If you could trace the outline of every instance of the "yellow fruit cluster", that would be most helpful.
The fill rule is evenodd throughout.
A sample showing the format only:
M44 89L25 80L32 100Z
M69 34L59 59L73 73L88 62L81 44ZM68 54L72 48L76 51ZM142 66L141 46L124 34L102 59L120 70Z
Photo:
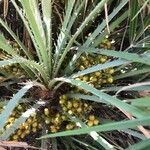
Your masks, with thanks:
M80 101L82 100L78 99L69 99L66 95L62 95L61 97L60 95L59 102L63 111L69 113L67 114L74 115L72 114L82 117L83 115L83 114L88 112L91 111L92 107L92 106L86 103Z
M67 114L78 116L81 120L85 121L83 120L86 120L87 113L88 115L92 109L92 106L84 102L80 102L82 101L79 99L70 99L65 95L61 95L63 96L60 96L59 102L63 111L69 113ZM97 119L96 118L94 115L89 115L89 117L87 121L87 125L90 126L98 125L99 124L99 120ZM72 123L69 123L66 127L66 129L73 129L74 126L75 128L75 124L71 122Z
M24 138L26 136L30 134L30 133L34 133L38 131L42 127L38 119L37 114L38 113L33 113L24 123L19 126L19 127L15 132L10 138L12 140L17 141ZM19 104L13 111L9 118L8 119L5 125L4 129L7 129L11 127L17 118L18 119L21 115L22 113L26 111L27 107L25 104ZM1 108L0 111L1 112L4 108ZM1 135L3 133L2 131Z
M6 66L2 68L1 67L1 71L5 73L3 74L7 74L7 76L11 75L10 76L20 77L24 75L26 73L21 68L19 64L11 64ZM5 53L2 51L0 51L0 60L8 59L10 56L10 55ZM19 53L20 51L20 49L17 43L9 41L8 40L8 44L9 42L16 51L17 52Z
M75 79L80 80L87 83L92 86L98 88L105 84L108 84L113 83L113 76L112 76L114 72L114 69L113 68L109 68L104 70L94 72L86 75L81 76L78 78ZM97 55L99 56L94 56L87 54L87 55L85 54L81 56L78 63L77 64L77 69L78 67L80 71L88 68L89 67L99 64L101 64L107 61L107 56Z
M60 131L61 130L70 130L76 127L75 123L70 121L68 117L62 113L58 113L58 112L56 113L51 110L49 109L51 108L46 108L48 107L44 108L43 114L42 117L47 125L49 131L53 133L56 132ZM64 98L64 95L63 96Z
M67 117L64 115L60 113L57 113L52 110L49 108L45 107L43 111L43 113L42 117L44 120L47 126L49 131L53 133L53 132L57 132L57 131L61 130L62 125L65 120L66 122Z
M90 115L87 121L87 125L90 127L96 125L100 124L99 123L99 121L94 115Z
M104 38L100 44L100 47L106 49L112 49L113 47L112 43L111 42L108 38L105 38L105 40Z
M80 80L87 83L92 86L96 88L98 88L105 84L109 84L113 83L113 77L114 69L112 68L108 68L103 70L94 72L86 75L81 76L78 78L75 79ZM76 68L80 71L84 70L88 68L98 64L102 64L109 60L110 58L107 56L102 55L82 54L76 64ZM108 39L104 39L100 45L101 48L105 48L108 49L112 48L112 44L111 43ZM75 90L78 92L84 91L78 88ZM84 92L86 92L85 90Z
M16 141L21 140L19 139L24 139L25 137L26 136L32 133L35 133L41 129L42 127L41 123L38 121L37 114L35 113L33 114L22 124L20 126L15 133L15 135L14 133L11 137L11 140Z
M22 70L18 64L12 64L14 65L9 65L2 68L1 71L8 74L9 77L9 75L15 77L20 77L24 75L24 71Z

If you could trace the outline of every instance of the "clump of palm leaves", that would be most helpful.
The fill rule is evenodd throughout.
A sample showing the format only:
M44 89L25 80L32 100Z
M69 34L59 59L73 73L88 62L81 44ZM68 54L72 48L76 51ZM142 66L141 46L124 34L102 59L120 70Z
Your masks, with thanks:
M149 24L143 13L143 9L148 5L148 0L141 5L137 0L133 2L126 0L118 1L115 7L108 13L107 9L114 1L103 0L99 2L94 3L95 7L88 7L89 0L69 0L66 2L65 13L58 35L57 40L53 38L54 31L52 22L53 18L53 2L49 0L38 1L34 0L19 1L11 0L11 2L15 8L29 34L33 44L33 51L29 50L12 30L6 22L0 19L0 23L10 34L19 46L19 52L8 42L2 33L0 35L0 46L1 52L9 56L0 61L0 66L2 70L7 66L15 64L19 64L19 68L21 68L26 77L19 78L19 86L24 85L8 102L1 101L2 110L0 116L0 140L7 140L11 138L16 141L21 136L23 138L32 131L34 133L41 128L42 121L38 120L38 112L44 118L45 122L42 130L46 135L41 134L37 140L51 138L54 146L58 146L53 138L58 137L75 135L88 134L100 145L97 146L88 145L84 140L73 138L66 138L70 144L70 148L74 147L73 141L80 143L80 145L87 145L87 149L99 149L96 147L102 147L106 149L119 149L119 146L115 147L98 133L101 132L116 130L122 130L136 137L143 134L148 138L149 132L142 126L150 124L149 109L149 99L147 96L140 98L135 97L132 100L124 101L116 96L123 91L141 91L149 89L149 82L141 82L147 79L150 70L149 51L146 50L149 48L149 37L146 33ZM89 107L94 104L101 105L105 105L109 107L116 107L130 119L128 120L116 121L112 120L108 123L101 121L93 115L87 116L87 121L83 121L84 119L82 115L77 115L76 110L71 110L74 107L83 105ZM111 46L107 47L108 41L105 46L101 46L103 39L126 21L127 19L129 23L129 26L124 33L120 47L122 47L125 37L129 37L129 46L123 51L111 50ZM97 19L101 12L105 12L105 17L102 21L92 28L88 37L81 40L84 32L89 29L93 21ZM66 117L68 121L65 128L71 130L59 132L60 126L58 126L63 119L66 121ZM142 142L136 146L147 147L150 141L144 137ZM132 79L132 85L128 85L125 78L136 76L137 79ZM24 105L26 107L18 117L16 110L21 109ZM129 128L133 128L142 132L142 134L132 130L125 130ZM49 126L45 125L53 121L59 123ZM137 25L139 18L143 22L142 26ZM68 146L62 138L63 145L68 149ZM82 12L85 16L83 19L79 18ZM7 78L5 73L1 72L2 77ZM125 82L126 86L119 84L121 81ZM9 127L5 127L7 122L11 124ZM77 24L78 19L81 19L81 23ZM128 4L130 5L130 9L126 9ZM86 10L89 12L87 16L85 14ZM56 117L52 118L51 112ZM115 76L111 77L115 70ZM29 131L27 122L30 124ZM83 65L77 63L82 61ZM108 82L107 86L102 85ZM15 118L13 121L9 118ZM63 110L67 105L67 109ZM53 134L50 132L58 132ZM33 53L34 50L37 56ZM85 110L85 107L80 108ZM63 93L61 89L64 89Z

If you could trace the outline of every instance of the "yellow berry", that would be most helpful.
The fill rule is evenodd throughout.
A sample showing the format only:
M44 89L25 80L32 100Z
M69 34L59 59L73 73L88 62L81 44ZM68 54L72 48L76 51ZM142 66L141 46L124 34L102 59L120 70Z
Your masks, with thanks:
M86 103L84 103L84 107L88 107L88 104Z
M109 40L107 43L107 49L110 49L111 47L111 42Z
M15 140L19 139L18 138L18 135L13 135L12 139Z
M50 118L46 117L45 122L47 124L49 124L51 120Z
M31 124L32 123L32 119L30 118L28 118L27 121L28 124Z
M72 102L68 101L67 106L68 109L71 109L72 107Z
M35 118L36 116L36 112L33 112L31 115L31 117Z
M113 82L113 78L111 77L110 77L107 79L108 83L112 83Z
M25 130L25 134L27 135L30 134L30 130L28 129L29 130Z
M67 112L66 111L68 110L67 107L63 107L63 109L62 107L63 111Z
M23 109L21 105L18 105L17 108L18 110L22 110Z
M97 119L95 119L93 123L95 124L93 125L98 125L99 124L99 120Z
M84 70L85 68L82 64L79 68L80 70Z
M114 69L112 68L113 69L109 69L108 72L109 74L113 74L114 73Z
M8 120L9 123L13 123L15 120L15 118L14 117L10 117Z
M80 106L77 110L78 113L81 113L82 112L82 108Z
M90 77L90 81L95 82L97 81L97 78L95 77Z
M36 133L35 132L38 130L36 128L32 128L32 132Z
M40 124L38 124L38 128L41 129L42 127L42 125Z
M57 127L56 129L55 126L51 125L53 126L50 126L50 129L52 133L54 133L58 131Z
M17 136L18 134L20 136L22 133L21 129L20 131L19 129L17 132Z
M62 118L58 117L56 119L55 117L54 123L57 124L61 123L61 119Z
M59 100L60 105L61 104L64 104L65 103L65 99L63 99Z
M23 139L25 136L26 135L25 132L23 133L19 136Z
M73 102L73 107L76 108L80 107L79 106L79 103L76 101Z
M37 127L38 123L37 125L37 122L34 122L32 125L32 127L35 127L33 128Z
M89 127L93 126L93 121L89 120L87 123L87 124Z
M67 124L69 125L66 125L66 129L69 130L73 129L73 126L71 124Z
M101 63L103 63L107 61L107 59L103 57L100 59Z
M85 82L87 82L89 79L89 77L87 76L83 76L82 80Z
M86 59L86 57L82 56L79 58L83 61L87 60Z
M49 109L47 108L44 109L44 113L47 117L49 114Z
M61 117L64 122L67 118L65 115L62 115Z
M97 77L101 77L101 75L102 77L101 72L95 72L95 76Z
M62 95L62 99L67 100L68 99L67 95Z
M12 124L9 124L5 126L6 129L10 128Z
M74 79L80 81L80 78L76 78Z
M94 115L90 115L89 118L89 120L94 121L95 120L95 116Z
M71 115L74 113L72 112L74 111L70 110L67 112Z

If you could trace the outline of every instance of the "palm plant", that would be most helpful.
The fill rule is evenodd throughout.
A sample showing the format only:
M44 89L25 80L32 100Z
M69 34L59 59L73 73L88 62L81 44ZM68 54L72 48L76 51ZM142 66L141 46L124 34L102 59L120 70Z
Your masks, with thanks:
M15 133L16 129L22 124L41 106L41 102L32 103L33 106L15 120L11 127L3 130L7 120L14 109L20 102L25 102L22 97L33 87L41 87L36 89L41 93L56 93L61 88L65 87L67 85L78 87L88 92L87 94L79 93L74 93L68 94L68 97L73 98L78 98L82 100L91 101L110 106L116 107L124 113L131 116L130 120L126 120L108 123L103 123L97 126L89 127L79 118L70 114L66 114L70 119L80 125L81 129L60 132L52 134L43 135L39 139L43 139L66 136L75 135L88 134L101 145L104 149L118 149L116 148L97 133L102 132L116 130L124 130L128 128L132 128L136 129L136 126L149 125L150 121L148 106L149 107L148 97L133 99L131 103L127 103L118 98L117 99L117 94L124 90L131 90L140 91L149 89L149 82L144 82L131 86L119 86L115 85L110 87L98 88L93 87L89 84L75 79L82 76L109 68L115 67L116 73L114 80L122 80L131 76L136 76L142 80L147 79L145 75L150 71L149 67L150 63L147 48L149 48L149 36L145 34L148 28L148 24L147 20L142 18L144 23L138 30L137 20L141 12L148 2L147 0L141 7L137 0L136 2L141 9L139 12L137 8L127 11L125 8L129 2L129 0L125 0L119 1L115 8L107 15L106 13L106 18L93 29L90 36L81 43L78 41L83 31L90 27L92 21L96 20L97 16L103 11L106 5L110 5L113 1L102 0L96 3L94 8L87 8L91 11L72 33L72 29L77 20L80 13L84 10L87 5L88 0L69 0L66 3L66 8L65 13L59 34L57 40L52 40L53 34L54 33L52 21L53 13L53 2L50 0L36 1L38 0L29 0L23 1L10 0L20 17L30 36L36 53L36 58L31 51L27 49L16 34L11 29L6 22L0 19L0 23L10 34L20 47L20 52L18 53L7 41L3 34L0 34L0 46L1 50L10 56L5 59L0 61L0 67L3 67L14 64L19 64L21 68L27 73L26 83L22 83L23 87L6 103L0 103L5 106L5 107L0 116L0 129L3 129L0 139L5 140L9 139L11 135ZM130 46L125 51L109 50L102 48L98 48L104 37L115 30L123 22L128 18L130 26L127 30L130 36ZM112 58L102 64L97 64L80 71L76 71L76 63L82 54L99 55L104 55ZM82 145L88 145L88 149L97 149L80 140L73 138L70 139L66 137L69 143L73 144L72 141L78 142ZM145 147L149 145L148 140L144 138L143 142L139 143L137 146ZM120 71L124 71L125 66L128 68L126 72L120 74ZM116 92L116 95L109 95L110 91ZM134 5L134 3L130 1L130 6ZM128 133L133 135L133 130ZM66 61L67 65L64 65L64 61ZM135 136L137 136L138 132L135 132ZM53 139L52 139L53 143L57 142ZM136 84L136 80L132 82ZM136 71L132 72L134 68ZM143 100L145 104L141 103ZM146 129L143 130L147 133ZM133 67L127 67L131 65ZM71 52L73 49L74 53Z

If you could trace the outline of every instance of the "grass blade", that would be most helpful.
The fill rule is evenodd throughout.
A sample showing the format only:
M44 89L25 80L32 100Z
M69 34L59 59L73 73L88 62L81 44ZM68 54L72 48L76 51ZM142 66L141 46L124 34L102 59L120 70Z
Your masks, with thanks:
M109 25L110 31L111 32L116 28L118 27L120 23L121 23L128 17L129 13L130 12L126 11L114 21ZM104 34L101 34L97 37L92 45L92 46L97 47L105 36L108 35L108 31L106 30L102 33Z
M40 80L40 75L41 75L45 82L46 84L48 81L48 77L45 70L44 70L43 66L39 64L34 61L28 60L22 57L17 57L17 56L11 59L9 59L2 61L0 61L0 67L3 67L8 65L17 63L25 65L27 67L34 72L34 73Z
M131 102L132 105L140 107L150 107L150 97L141 97L143 98L132 99Z
M71 19L71 17L75 1L76 0L71 1L69 0L67 5L67 9L65 14L64 21L62 25L61 31L58 37L56 49L55 54L55 62L57 62L59 57L60 53L64 47L65 43L66 35L63 33L67 32L67 33L69 32L67 26L69 22Z
M119 74L121 75L117 75L114 77L114 81L115 80L121 79L134 76L146 73L150 72L150 69L148 68L144 68L140 70L136 70L132 71L132 69L130 72Z
M0 18L0 23L10 34L16 41L19 45L21 47L21 51L22 49L25 55L26 53L26 55L29 59L33 59L32 55L31 55L24 45L20 40L15 34L4 21Z
M92 95L94 96L82 94L76 94L70 93L72 94L68 94L66 95L70 98L76 98L86 100L92 101L100 103L106 103L109 104L107 102L102 99L99 98L99 97Z
M102 148L105 148L107 150L107 149L111 150L115 150L113 146L114 145L112 145L109 143L102 137L96 132L95 131L91 131L93 132L89 133L90 136L102 146L104 147ZM79 119L80 118L70 116L69 114L68 116L72 121L80 124L81 128L88 128L88 126Z
M50 62L49 66L46 67L49 67L48 70L51 77L52 65L52 4L51 0L43 0L45 1L41 1L42 5L43 16L43 20L45 24L45 29L46 45L47 51L49 58L49 64Z
M149 62L150 57L147 53L147 56L144 56L144 53L143 55L141 54L139 55L135 53L131 53L119 51L111 50L104 49L92 48L79 48L79 50L84 51L89 53L93 52L99 54L110 56L121 58L129 61L142 63L145 64L150 65L150 60Z
M83 45L83 46L87 47L91 44L93 40L95 40L96 37L101 33L102 33L102 31L106 26L106 20L102 20L104 21L99 25L97 27L94 32L89 36L91 37L88 37L86 41ZM108 23L117 15L120 10L122 10L122 9L128 2L128 0L122 0L117 7L113 9L113 11L108 17Z
M1 34L0 35L0 49L4 50L4 51L13 56L17 55L17 52L13 49L11 45L9 44L8 43L4 36Z
M72 45L78 36L86 26L93 18L97 16L100 11L101 11L103 6L104 6L104 3L108 0L101 0L94 9L92 12L91 10L91 12L82 23L78 29L72 37L66 47L59 61L54 73L54 76L55 78L59 70L62 63L63 62L66 55L70 49Z
M22 11L21 7L20 9L19 7L15 1L16 0L11 0L12 3L16 10L23 22L25 27L26 27L27 30L33 42L34 46L36 50L36 52L40 62L42 63L42 58L40 52L40 50L34 36L28 22L25 17L23 12Z
M139 125L149 125L150 123L150 117L143 117L143 118L131 120L125 121L116 122L112 123L108 123L106 124L100 125L93 127L84 128L70 131L59 132L54 134L50 134L43 136L37 139L49 138L56 137L66 136L77 135L79 135L89 133L89 134L93 131L98 132L111 131L116 130L120 130L129 128L133 128Z
M132 114L134 116L139 117L137 118L144 117L146 115L143 111L126 103L122 101L117 98L114 97L102 92L101 91L96 89L85 83L78 80L71 79L65 78L57 78L54 80L59 81L63 81L71 84L81 88L91 93L96 96L97 96L101 99L102 99L108 103L115 106L120 109Z
M138 0L132 0L134 1L130 1L129 5L130 11L130 17L129 32L129 36L130 42L132 45L136 36L137 25L138 21L137 23L138 20L138 17L134 18L134 20L133 21L133 17L135 17L135 16L137 13L139 9L139 5Z
M72 59L68 65L65 69L66 74L67 74L74 69L74 66L77 60L83 52L82 51L78 51L77 54L74 55ZM120 23L128 17L128 13L127 11L118 18L111 24L110 24L109 28L110 26L110 31L112 32L115 28L119 26ZM93 42L94 42L92 45L92 47L94 47L98 46L103 38L107 35L108 35L108 32L106 31L104 31L102 35L101 33ZM87 52L88 52L88 47L84 47L84 51Z
M22 5L24 10L30 26L32 30L34 36L39 48L41 56L41 60L43 60L44 67L46 68L47 74L49 77L48 68L50 68L50 64L49 60L50 61L48 57L48 53L46 47L46 41L45 34L42 23L40 14L37 1L33 0L34 1L28 0L24 1L20 1Z
M136 144L130 146L129 148L125 149L126 150L149 150L150 144L150 139L146 139Z
M79 72L72 75L71 77L74 78L84 75L98 71L112 67L113 67L125 64L130 63L128 61L120 60L113 60L115 61L105 63L103 64L99 64L88 68L82 71L79 71Z

